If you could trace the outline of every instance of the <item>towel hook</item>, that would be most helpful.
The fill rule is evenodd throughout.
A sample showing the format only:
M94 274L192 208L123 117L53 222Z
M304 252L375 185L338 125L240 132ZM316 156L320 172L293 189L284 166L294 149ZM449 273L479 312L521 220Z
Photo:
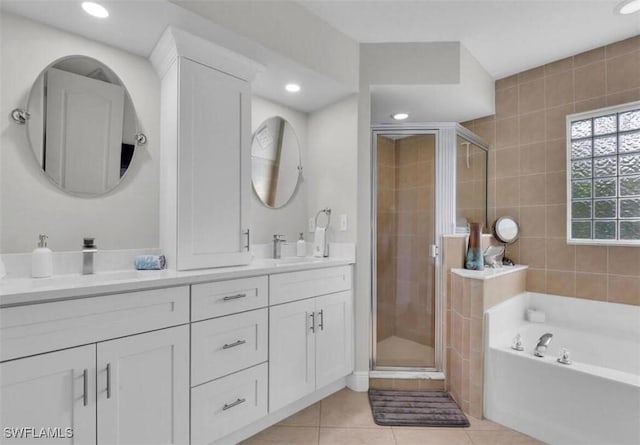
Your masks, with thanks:
M327 207L318 211L315 217L315 224L316 228L319 228L326 229L329 227L330 223L331 209ZM327 221L325 226L324 227L320 227L318 223L318 219L321 214L325 213L327 217Z
M29 118L30 118L30 114L27 110L17 108L11 111L11 117L17 124L24 125Z

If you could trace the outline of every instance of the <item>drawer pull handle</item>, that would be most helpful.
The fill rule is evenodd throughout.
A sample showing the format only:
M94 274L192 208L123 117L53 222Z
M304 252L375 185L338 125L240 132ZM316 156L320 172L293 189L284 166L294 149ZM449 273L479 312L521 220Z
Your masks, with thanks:
M319 313L320 320L319 323L320 330L323 331L324 329L324 317L323 310L320 310Z
M309 316L311 319L310 331L313 333L315 333L315 321L316 323L315 316L315 312L312 312Z
M245 293L241 294L238 294L229 296L225 296L223 299L223 301L229 301L247 297L247 294Z
M111 365L109 362L106 367L106 393L107 399L111 398Z
M230 344L224 344L222 348L223 349L228 349L242 345L246 343L246 340L239 340L235 342Z
M83 374L83 405L86 406L88 405L88 369L84 369Z
M229 403L224 405L222 409L224 411L234 407L243 403L247 400L243 398L238 398L235 402Z

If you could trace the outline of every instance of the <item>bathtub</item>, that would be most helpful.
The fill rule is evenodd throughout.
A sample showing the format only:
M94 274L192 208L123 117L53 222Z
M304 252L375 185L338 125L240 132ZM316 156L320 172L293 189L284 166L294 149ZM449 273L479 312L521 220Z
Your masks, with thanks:
M553 445L605 445L640 444L640 307L535 293L524 292L492 308L485 313L484 376L484 415L489 419ZM553 337L544 358L535 357L532 352L540 336L548 331ZM546 313L546 323L532 323L525 320L527 308L535 308ZM569 349L574 364L564 365L556 361L563 348ZM511 348L513 338L520 333L525 351L519 352Z

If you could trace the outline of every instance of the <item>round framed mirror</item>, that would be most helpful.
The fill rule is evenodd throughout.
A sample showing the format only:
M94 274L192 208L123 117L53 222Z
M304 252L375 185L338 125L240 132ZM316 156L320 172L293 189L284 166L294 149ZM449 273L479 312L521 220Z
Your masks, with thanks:
M282 117L276 116L265 120L257 129L253 136L251 149L252 169L252 182L255 193L263 204L270 208L280 208L286 205L295 194L300 180L302 169L299 142L291 124Z
M72 56L55 61L38 76L30 92L28 103L27 133L31 148L37 162L45 175L59 188L70 194L86 197L99 196L112 190L120 183L134 159L136 146L147 141L138 129L138 119L130 96L119 77L108 67L98 60L84 56Z
M493 230L494 236L501 242L506 244L510 244L515 242L519 237L519 227L517 222L513 218L505 216L506 217L501 217L494 222Z

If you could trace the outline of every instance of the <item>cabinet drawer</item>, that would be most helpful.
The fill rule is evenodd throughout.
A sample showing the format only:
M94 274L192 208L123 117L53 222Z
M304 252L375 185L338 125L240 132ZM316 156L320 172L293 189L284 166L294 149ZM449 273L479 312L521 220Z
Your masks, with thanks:
M192 365L191 376L193 386L200 384L266 361L268 344L268 310L266 308L199 322L192 324L192 344L191 349Z
M296 272L270 275L270 303L273 305L326 294L347 290L351 288L352 279L350 266L337 267Z
M191 434L192 444L209 444L255 421L267 414L267 364L265 363L203 385L191 389Z
M268 276L257 277L217 282L192 285L192 321L196 321L264 307L268 306Z
M189 286L178 287L119 294L6 308L0 309L0 360L6 360L138 333L186 323L189 321Z

